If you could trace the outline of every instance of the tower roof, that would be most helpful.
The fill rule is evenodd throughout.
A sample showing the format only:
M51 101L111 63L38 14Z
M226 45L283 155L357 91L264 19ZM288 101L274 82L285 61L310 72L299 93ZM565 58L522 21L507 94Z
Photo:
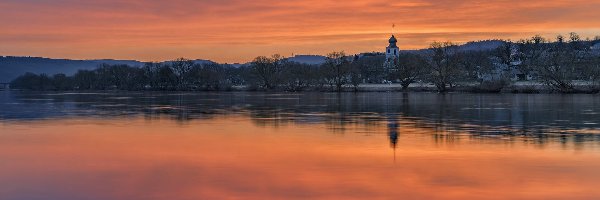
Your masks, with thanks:
M397 40L393 34L389 40L389 47L394 48L398 47L397 46Z
M389 40L389 43L397 43L397 40L393 34Z

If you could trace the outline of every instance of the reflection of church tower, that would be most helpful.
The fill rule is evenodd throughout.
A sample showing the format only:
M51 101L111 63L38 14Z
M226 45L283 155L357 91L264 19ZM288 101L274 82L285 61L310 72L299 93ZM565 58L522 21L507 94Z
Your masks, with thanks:
M394 154L394 163L396 159L396 150L398 142L399 132L398 134L399 125L398 120L396 116L389 116L388 119L388 135L391 148L393 148Z
M396 116L391 116L389 117L388 118L388 134L390 142L390 146L395 149L396 148L397 148L398 137L399 133L398 134L399 124Z

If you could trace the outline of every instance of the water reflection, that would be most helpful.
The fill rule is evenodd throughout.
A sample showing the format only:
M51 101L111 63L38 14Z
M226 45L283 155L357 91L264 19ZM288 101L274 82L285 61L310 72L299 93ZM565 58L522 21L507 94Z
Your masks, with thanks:
M244 116L215 116L210 119L181 123L168 119L146 119L139 117L100 119L51 119L36 121L20 121L3 124L0 140L0 199L12 200L23 199L191 199L371 199L403 198L410 199L594 199L600 195L596 187L600 182L600 173L596 172L600 164L600 145L596 142L580 142L585 148L577 150L570 142L565 149L561 143L548 142L542 149L536 143L521 139L506 140L486 138L474 138L469 134L442 132L427 134L432 129L411 127L391 115L389 123L347 126L344 134L332 134L325 124L295 124L280 126L256 126L255 122ZM365 126L369 127L372 133L365 134Z
M438 139L451 139L453 133L468 133L475 137L524 137L538 143L544 143L550 140L563 142L596 141L600 138L600 98L596 95L508 94L497 95L475 94L451 94L443 95L428 93L361 93L357 94L349 93L338 94L334 93L245 93L241 92L225 93L156 93L148 92L86 93L46 93L24 92L3 92L1 102L3 108L0 112L0 121L14 121L82 117L90 117L101 118L142 116L148 119L167 117L182 123L194 120L210 119L215 117L240 115L247 116L257 125L277 127L292 124L326 124L330 131L336 133L344 133L349 126L378 126L382 123L389 123L391 127L401 123L411 127L428 128L440 135Z
M46 93L6 92L0 94L0 200L32 199L270 199L597 199L600 195L597 187L600 183L600 146L596 114L599 101L594 95L527 95L413 94L391 93L348 94L190 93Z

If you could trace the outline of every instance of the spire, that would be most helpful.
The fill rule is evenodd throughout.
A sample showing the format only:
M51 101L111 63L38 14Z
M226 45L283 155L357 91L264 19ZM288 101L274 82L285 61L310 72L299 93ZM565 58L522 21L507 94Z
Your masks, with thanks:
M390 46L388 46L393 48L397 47L396 42L397 44L397 40L394 35L395 33L395 28L396 26L394 22L392 25L392 29L391 38L389 40Z

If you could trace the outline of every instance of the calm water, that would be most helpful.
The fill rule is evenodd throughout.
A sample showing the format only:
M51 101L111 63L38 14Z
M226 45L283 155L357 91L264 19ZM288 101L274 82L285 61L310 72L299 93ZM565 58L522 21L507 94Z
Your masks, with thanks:
M25 199L99 199L343 199L600 199L600 95L506 95L369 93L353 94L313 93L301 94L279 93L37 93L0 91L0 200Z

